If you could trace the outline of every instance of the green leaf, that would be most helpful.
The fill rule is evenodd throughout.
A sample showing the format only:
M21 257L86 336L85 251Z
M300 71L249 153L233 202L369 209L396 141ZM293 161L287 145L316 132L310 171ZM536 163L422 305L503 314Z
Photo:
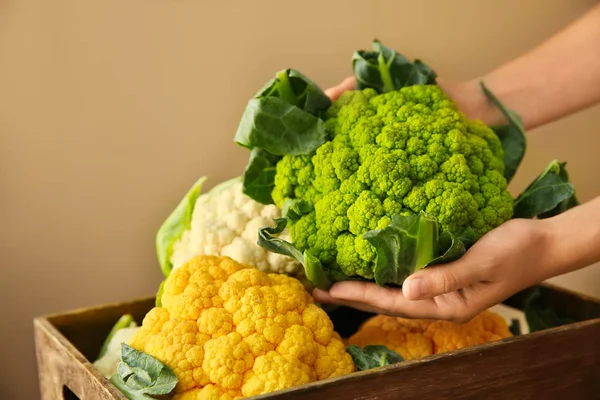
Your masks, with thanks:
M562 213L580 204L577 198L575 190L573 188L573 193L571 197L564 199L563 201L559 202L557 206L552 209L548 211L539 213L537 217L538 219L542 219L552 217ZM561 179L565 182L570 182L569 174L566 169L566 162L562 162L564 163L559 163L558 174Z
M402 356L383 345L368 345L363 348L355 345L350 345L345 349L351 356L358 370L362 371L398 363L403 361Z
M439 241L439 247L438 256L434 258L423 267L425 267L450 262L462 257L467 250L475 240L474 232L470 229L461 235L457 236L448 231L444 231L440 234Z
M469 227L458 235L457 239L461 242L466 249L470 248L476 241L477 240L477 236L473 228Z
M357 82L356 87L359 91L370 87L380 93L384 93L397 90L405 86L416 85L434 84L437 77L435 72L420 60L416 60L412 63L403 55L381 44L381 42L376 39L372 42L373 50L358 50L353 53L352 63L355 77Z
M521 327L519 319L511 319L511 323L509 327L509 329L514 336L522 335L521 334Z
M178 383L178 379L172 370L155 358L145 353L139 351L128 345L123 343L121 349L121 360L118 366L116 374L111 377L111 381L128 399L135 400L146 400L155 399L155 396L161 396L170 394Z
M317 84L297 70L293 69L287 69L278 72L275 77L265 84L263 88L254 96L255 98L270 97L279 97L286 101L315 116L320 117L329 107L332 103L330 99L321 89Z
M503 114L508 121L508 125L496 127L491 127L499 138L502 144L504 155L504 175L508 183L510 183L521 163L525 153L527 144L524 127L520 116L514 111L506 108L494 94L487 88L483 82L479 82L484 93L488 98Z
M239 123L234 139L236 143L252 151L243 176L243 193L257 202L264 204L273 204L271 193L273 188L277 162L285 155L309 154L327 141L327 134L322 116L332 103L328 96L311 80L295 69L287 69L278 72L248 103Z
M389 284L401 285L408 276L423 268L433 265L448 262L461 257L465 252L467 247L458 236L445 231L440 234L440 228L436 218L428 215L423 211L416 215L402 216L394 214L390 223L385 229L367 231L363 236L376 249L377 255L374 271L375 282L382 286Z
M577 322L575 319L561 315L553 308L543 304L540 289L535 289L526 299L524 305L524 311L530 332L535 332L560 326Z
M160 283L159 288L156 297L155 302L155 306L158 307L162 307L162 296L164 291L164 287L166 280L164 280Z
M298 108L277 97L267 97L250 100L244 113L235 139L237 143L249 149L260 147L275 155L292 155L309 154L325 143L327 136L323 120Z
M363 236L376 250L377 254L376 265L374 269L375 282L382 286L389 283L401 285L405 278L422 268L437 256L436 252L439 240L438 233L438 225L435 219L427 217L423 212L416 216L407 216L393 215L390 223L385 229L368 231Z
M299 262L304 263L304 258L303 253L290 243L282 239L272 236L279 234L285 230L288 219L284 217L275 219L276 227L263 227L259 229L258 239L257 244L269 251L280 254L286 255L294 258Z
M101 348L97 358L98 359L102 358L105 354L107 350L108 346L116 333L120 330L124 328L134 327L137 325L132 315L130 314L123 314L119 319L112 328L105 340Z
M256 147L251 152L250 159L243 175L243 181L244 183L242 191L245 195L258 202L266 205L273 204L273 200L271 194L274 187L274 180L276 173L276 164L282 157L270 153L264 149Z
M257 147L277 156L308 154L314 151L326 141L327 135L321 115L328 109L332 102L317 85L298 71L290 69L277 72L277 76L267 83L248 103L237 129L234 140L238 144L251 150Z
M578 204L573 186L569 179L566 169L566 163L553 160L537 178L529 184L526 188L514 201L514 205L513 218L543 218L559 214Z
M298 221L302 216L307 214L313 211L314 207L310 202L300 199L287 199L284 203L282 209L282 216L292 221Z
M200 177L189 190L177 206L163 223L159 229L156 236L156 247L159 263L164 276L167 278L172 270L173 266L170 260L173 252L173 246L180 238L183 233L190 228L191 221L195 203L201 192L202 186L207 177Z

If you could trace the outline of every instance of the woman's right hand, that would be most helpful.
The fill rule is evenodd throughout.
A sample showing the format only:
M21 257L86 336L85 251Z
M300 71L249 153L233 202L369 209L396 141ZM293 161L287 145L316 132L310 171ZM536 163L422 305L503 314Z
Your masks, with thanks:
M356 81L354 76L350 76L345 78L342 82L335 86L328 88L323 92L334 102L340 95L346 91L355 89Z
M447 80L439 77L436 80L437 85L451 98L455 101L461 111L470 119L479 119L489 125L505 125L506 121L503 115L485 96L480 86L479 81L474 80L465 82ZM356 80L354 76L349 76L338 84L325 90L325 94L334 102L345 91L356 89Z

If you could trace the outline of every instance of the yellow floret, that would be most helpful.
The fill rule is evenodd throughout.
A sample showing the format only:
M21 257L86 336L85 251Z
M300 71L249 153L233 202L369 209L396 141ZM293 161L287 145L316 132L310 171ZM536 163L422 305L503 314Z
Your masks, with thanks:
M314 300L298 280L284 275L264 273L255 268L241 264L227 257L202 255L193 258L172 273L165 282L161 307L155 307L145 316L141 328L130 341L131 346L156 358L172 369L178 378L174 400L233 399L256 395L328 378L353 373L356 369L354 363L339 335L333 329L333 324L325 312L314 304Z
M418 359L432 355L473 346L505 338L512 336L506 321L496 313L486 310L464 324L458 324L447 321L437 320L420 320L378 315L367 320L354 335L349 338L347 342L362 347L369 345L384 345L400 354L406 360Z

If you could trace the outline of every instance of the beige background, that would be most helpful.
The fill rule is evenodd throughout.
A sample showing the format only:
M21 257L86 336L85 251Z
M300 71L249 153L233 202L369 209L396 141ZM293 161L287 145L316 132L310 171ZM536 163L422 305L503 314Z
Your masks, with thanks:
M0 278L0 299L4 315L0 331L1 399L32 399L38 397L31 320L36 315L154 294L161 277L153 248L155 231L189 186L201 175L209 175L209 187L221 180L241 173L249 154L231 141L247 99L279 69L294 66L326 88L351 72L350 57L355 48L368 46L375 37L409 56L423 58L442 75L458 79L474 77L532 47L587 10L595 1L530 0L478 1L263 1L243 2L164 0L0 0L0 186L0 245L3 262ZM530 133L528 153L511 189L520 190L554 157L566 160L582 201L600 194L600 161L596 155L600 140L600 108L596 107ZM564 285L600 296L600 268L591 268L559 279Z

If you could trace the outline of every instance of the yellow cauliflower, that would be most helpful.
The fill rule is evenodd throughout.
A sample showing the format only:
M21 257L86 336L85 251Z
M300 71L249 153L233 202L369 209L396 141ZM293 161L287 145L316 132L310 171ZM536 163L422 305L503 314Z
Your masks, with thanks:
M355 334L348 339L348 344L363 347L369 345L384 345L400 354L406 360L417 359L436 354L464 348L506 338L512 336L506 321L499 315L490 311L486 310L464 324L458 324L447 321L409 319L379 315L371 318L364 323Z
M174 400L233 399L256 395L354 372L355 365L327 314L315 304L313 299L298 280L285 275L266 273L225 256L200 255L193 258L172 272L165 282L161 307L156 307L147 313L140 329L131 339L130 346L153 356L173 370L179 380L175 390Z

